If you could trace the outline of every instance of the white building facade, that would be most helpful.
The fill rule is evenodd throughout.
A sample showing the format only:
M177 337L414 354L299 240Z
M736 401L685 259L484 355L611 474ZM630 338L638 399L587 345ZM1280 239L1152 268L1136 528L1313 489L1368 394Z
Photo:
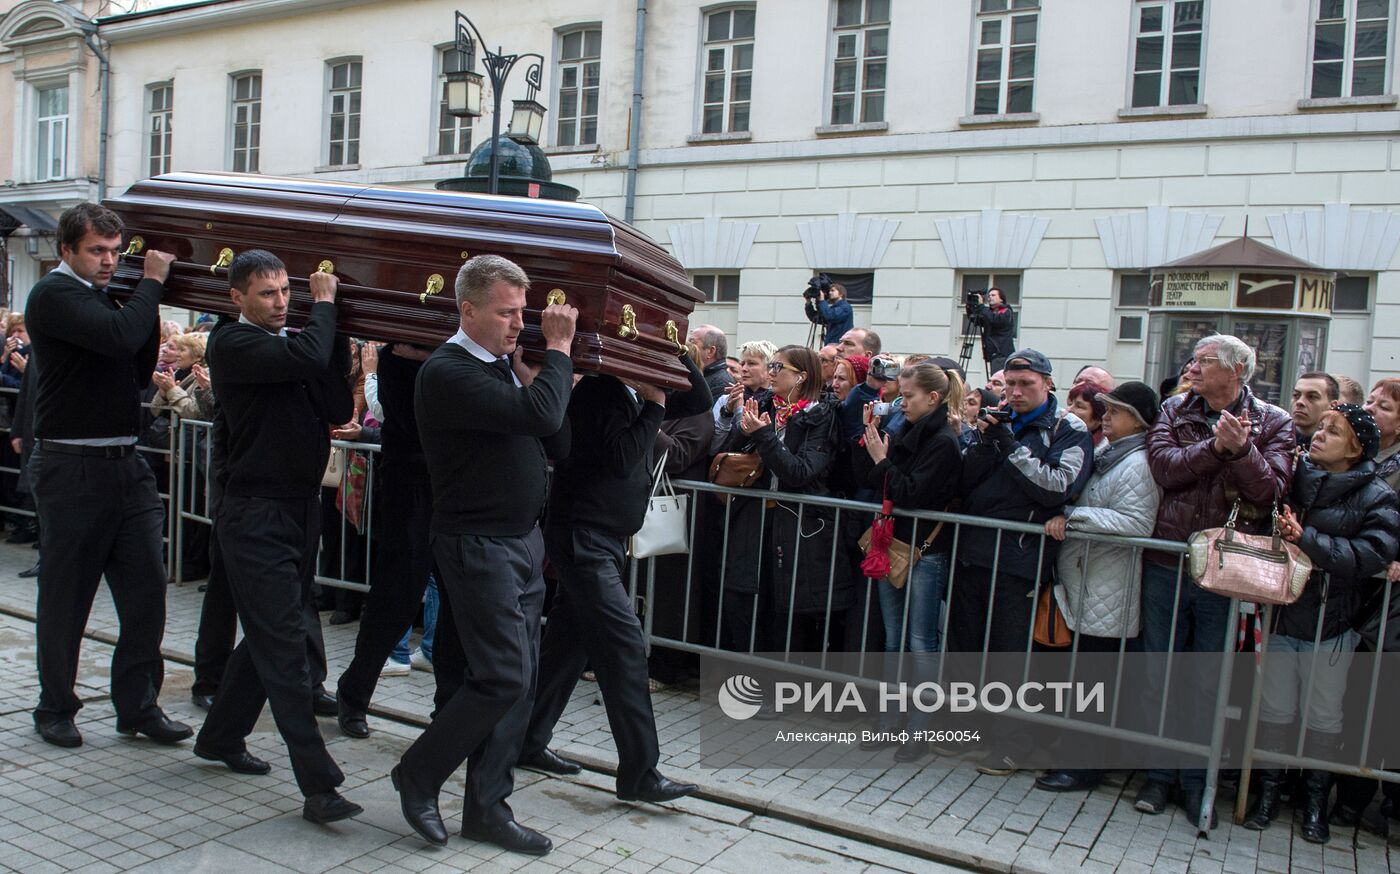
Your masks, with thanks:
M1364 383L1400 373L1400 114L1395 93L1397 0L774 0L727 4L677 0L479 0L461 6L493 46L543 55L544 146L559 180L668 247L712 298L693 318L722 326L734 341L802 342L808 336L799 293L816 270L835 274L861 293L856 323L877 329L889 351L957 352L963 289L1001 285L1016 303L1020 342L1049 354L1063 375L1095 362L1124 378L1159 379L1192 335L1211 329L1245 334L1290 368L1302 365L1298 351ZM214 0L100 22L112 62L110 190L165 170L232 170L423 186L461 174L466 153L489 136L489 116L465 124L442 112L442 72L452 67L453 3L308 0ZM1146 270L1243 235L1339 274L1330 314L1301 331L1296 311L1224 307L1170 312L1149 307ZM634 195L628 199L629 136L639 133ZM504 97L524 97L524 72L517 72ZM633 116L633 89L642 91L640 117Z

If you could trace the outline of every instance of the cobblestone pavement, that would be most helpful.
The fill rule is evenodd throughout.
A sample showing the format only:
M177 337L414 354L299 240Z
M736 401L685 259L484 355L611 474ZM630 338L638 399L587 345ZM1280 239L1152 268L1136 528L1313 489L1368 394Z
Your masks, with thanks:
M558 848L540 864L576 870L823 870L940 869L940 865L889 848L993 872L1204 872L1400 872L1400 848L1363 832L1338 827L1325 847L1306 843L1282 821L1261 834L1230 823L1229 794L1218 804L1221 826L1204 840L1178 811L1149 817L1131 807L1140 776L1116 774L1092 793L1052 794L1033 789L1030 771L999 779L933 760L918 770L893 767L889 752L866 754L859 768L795 771L700 768L695 726L712 711L690 691L670 687L653 695L666 775L699 782L708 800L686 800L673 811L619 805L609 794L616 755L595 685L582 681L556 732L555 747L595 769L568 781L524 775L514 806L523 820L552 834ZM74 866L137 863L124 849L133 840L176 870L270 865L262 858L287 849L299 870L398 868L443 871L481 863L483 851L495 867L519 864L519 859L455 839L446 852L434 853L406 833L384 775L404 745L431 708L432 678L422 672L382 679L375 699L374 736L365 742L343 738L331 719L321 724L348 776L347 794L369 809L354 826L318 832L297 817L298 796L287 772L285 753L265 713L253 750L276 765L277 785L232 779L217 767L200 769L186 752L133 744L101 728L111 715L105 697L106 648L89 642L82 686L91 703L80 716L88 741L81 755L103 761L103 770L73 777L62 753L37 741L27 714L35 698L30 625L0 616L4 685L0 705L0 773L23 790L3 792L0 809L0 848ZM163 703L169 711L199 721L185 694L194 639L201 599L195 583L170 587L165 648L171 659ZM33 584L14 575L33 561L28 548L0 547L0 610L20 617L33 614ZM15 805L30 809L73 787L84 790L94 813L83 817L43 815L48 828L17 827ZM332 683L353 652L355 624L324 629ZM110 599L100 592L88 627L107 640L117 629ZM169 791L182 817L158 818L149 795ZM0 864L32 869L0 853ZM460 811L459 796L443 812L451 817Z

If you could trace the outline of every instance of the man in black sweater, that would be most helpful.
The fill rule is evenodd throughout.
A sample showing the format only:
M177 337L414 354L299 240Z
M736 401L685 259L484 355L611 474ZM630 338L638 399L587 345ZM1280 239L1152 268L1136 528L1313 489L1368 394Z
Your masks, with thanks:
M547 748L553 731L586 664L597 676L619 757L617 796L624 801L666 802L693 793L697 787L669 780L655 771L660 753L648 686L648 664L643 633L622 578L628 539L642 527L652 489L653 451L662 421L708 411L712 398L704 376L687 355L680 356L690 374L691 390L668 398L660 388L601 375L585 377L575 388L569 406L571 445L569 457L557 463L551 489L545 536L547 553L559 577L540 654L540 681L520 764L556 774L576 774L582 767Z
M223 557L228 584L245 635L230 657L221 684L194 747L197 756L223 762L236 773L267 774L270 765L248 754L245 743L267 702L287 746L298 785L306 798L302 815L311 822L328 823L357 815L363 810L335 792L345 777L327 751L315 718L308 648L313 577L320 531L319 483L329 454L329 429L353 417L348 343L335 333L337 280L333 274L317 273L310 278L311 312L305 328L293 337L285 332L290 287L284 264L269 252L253 249L237 255L229 269L231 295L241 314L238 320L223 318L210 335L207 356L219 406L214 425L217 445L223 448L224 492L214 531Z
M383 407L378 518L387 520L376 554L375 582L367 595L352 660L337 682L340 727L345 734L359 739L370 736L366 713L386 659L413 621L426 589L433 562L429 532L432 524L432 493L414 406L415 381L430 351L417 346L399 343L386 347L377 360L378 399ZM460 650L451 620L440 616L434 661L439 707L456 691L461 671Z
M158 308L173 256L153 250L146 252L143 277L127 304L120 308L103 292L115 273L124 225L113 212L86 202L64 212L58 228L61 265L38 282L28 296L26 319L36 356L44 361L35 387L32 471L44 560L39 574L36 612L37 660L41 692L33 720L45 742L75 748L83 742L73 720L82 704L74 693L81 639L99 582L105 574L122 626L111 664L111 691L118 733L144 735L169 744L190 737L191 727L169 720L157 704L164 674L160 647L164 632L166 575L161 546L164 513L153 473L135 451L140 423L139 393L150 383L159 344Z
M448 842L437 801L441 787L469 756L462 835L520 852L543 855L553 847L548 838L516 823L506 800L513 787L511 768L518 760L536 683L540 621L545 589L542 573L544 550L538 523L545 500L548 458L568 455L566 413L573 375L570 354L578 311L567 305L549 305L541 314L540 327L547 350L538 369L523 365L518 344L529 280L517 265L496 255L470 258L460 269L455 286L461 329L424 363L416 384L415 407L433 495L432 549L467 661L462 685L390 773L406 819L418 834L436 845Z

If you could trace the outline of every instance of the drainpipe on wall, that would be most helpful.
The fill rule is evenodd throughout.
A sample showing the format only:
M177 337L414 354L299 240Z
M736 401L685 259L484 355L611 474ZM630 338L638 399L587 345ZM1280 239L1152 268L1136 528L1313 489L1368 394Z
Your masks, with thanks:
M633 87L628 159L625 188L625 207L624 220L630 224L634 221L641 126L645 45L645 29L647 9L647 0L637 0L635 35Z
M110 95L110 63L97 42L95 25L89 25L84 28L85 43L97 58L100 64L99 86L100 96L99 143L99 158L97 182L97 202L105 200L107 175Z

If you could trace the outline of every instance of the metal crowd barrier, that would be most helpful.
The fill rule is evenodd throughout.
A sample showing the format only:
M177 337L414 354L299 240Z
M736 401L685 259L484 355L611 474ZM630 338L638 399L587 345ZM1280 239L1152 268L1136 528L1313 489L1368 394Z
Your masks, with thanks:
M1176 620L1181 607L1181 587L1192 585L1185 571L1186 544L1147 538L1092 534L1070 530L1066 539L1132 548L1139 559L1144 549L1177 556L1171 641L1168 648L1162 698L1157 706L1155 731L1122 725L1117 711L1118 687L1114 689L1115 710L1106 724L1078 723L1076 730L1197 756L1206 764L1206 791L1200 823L1210 814L1219 780L1226 724L1231 719L1247 722L1242 784L1248 786L1249 769L1255 760L1288 767L1312 767L1399 782L1400 773L1366 768L1367 743L1363 742L1355 766L1321 761L1303 756L1308 700L1301 702L1298 718L1305 727L1292 754L1253 749L1260 702L1260 676L1267 658L1267 632L1261 647L1248 711L1230 704L1235 662L1235 629L1242 604L1231 599L1209 727L1209 742L1197 743L1165 736L1176 651ZM759 537L763 539L774 501L796 512L800 531L802 516L817 507L833 510L826 608L822 616L823 649L818 667L794 667L822 679L849 681L868 686L878 682L865 674L863 657L868 651L872 594L865 592L860 640L853 648L863 659L855 674L841 674L828 667L828 647L834 617L831 607L837 563L848 558L842 527L864 529L881 507L872 503L718 486L705 482L675 480L676 490L690 493L689 543L696 544L698 506L714 496L755 500L759 507ZM725 578L734 501L712 508L722 516L713 636L699 634L702 621L693 605L707 600L694 597L704 581L697 579L696 549L683 556L685 567L679 636L656 633L658 558L631 562L629 583L648 645L696 655L716 654L760 667L774 661L755 652L758 622L751 622L747 651L723 650ZM178 512L171 514L172 565L176 581L181 578L181 528L176 519L209 525L210 422L181 420L175 432L174 490ZM1047 578L1044 526L943 512L895 510L894 515L916 520L912 543L920 543L929 526L941 523L952 527L952 552L946 594L948 603L958 596L959 550L965 528L991 528L1003 532L992 561L993 586L999 585L1000 543L1009 535L1039 537L1036 579ZM373 582L374 471L378 445L333 440L335 447L360 453L365 457L364 583L348 579L348 520L340 513L340 539L335 574L317 574L320 584L365 592ZM783 626L782 662L791 660L796 598L791 598ZM1369 738L1379 687L1379 659L1370 677L1365 736ZM898 653L905 653L912 587L907 585ZM939 656L947 654L949 609L942 609ZM1036 653L1029 628L1023 657L1027 672ZM1028 713L1011 715L1015 718L1042 722L1065 717ZM1079 650L1079 634L1070 646L1071 680ZM793 557L793 583L802 546L799 536ZM1117 654L1121 664L1130 647L1121 639ZM1385 584L1385 603L1389 603L1390 583ZM1383 617L1379 639L1386 637ZM989 651L981 651L984 669ZM917 559L911 547L911 568ZM1265 611L1265 629L1272 612Z
M174 444L180 461L172 466L173 488L180 498L177 502L178 514L171 514L171 533L172 541L170 566L173 581L183 581L183 525L176 525L174 517L209 526L213 524L209 483L212 464L212 422L184 418L179 423ZM333 555L334 574L317 573L316 580L320 585L366 593L372 584L374 550L375 472L380 447L376 444L336 440L331 443L334 449L357 453L365 459L363 503L363 524L357 528L355 538L350 535L352 527L345 513L337 512L334 502L323 502L322 517L324 542L325 522L332 514L339 517L337 545ZM350 579L349 568L362 559L364 582ZM344 494L351 471L348 463L342 467L338 492ZM358 540L363 548L357 553L351 553L351 540ZM327 548L322 542L323 555Z

